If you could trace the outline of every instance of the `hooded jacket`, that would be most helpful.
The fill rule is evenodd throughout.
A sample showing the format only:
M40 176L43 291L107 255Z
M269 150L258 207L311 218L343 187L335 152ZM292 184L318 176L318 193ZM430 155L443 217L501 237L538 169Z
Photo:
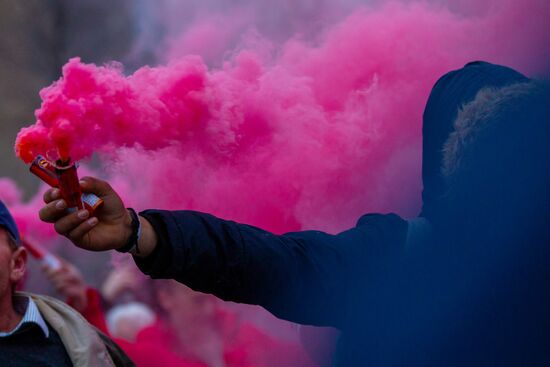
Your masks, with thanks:
M481 89L488 88L498 88L517 83L530 81L527 77L510 68L481 61L476 61L466 64L463 68L449 72L439 79L432 89L423 114L423 130L422 171L423 191L422 196L423 206L421 216L432 219L437 211L437 206L444 192L445 186L441 171L443 160L443 147L447 139L454 129L454 123L461 108L473 100Z
M416 286L439 274L417 266L409 267L408 260L422 264L425 259L435 260L425 233L425 220L408 223L397 215L368 214L360 218L355 227L334 236L315 230L276 235L254 227L220 219L207 214L190 211L166 211L150 210L141 213L152 225L158 237L158 246L147 259L134 259L142 271L154 278L172 278L195 290L213 294L225 300L260 305L278 317L297 323L336 327L342 331L334 362L335 366L395 366L464 365L461 360L452 360L453 356L440 354L423 341L434 341L436 346L446 341L429 339L435 334L423 333L424 326L431 326L430 331L445 331L445 319L453 312L452 305L438 314L439 319L430 319L430 312L419 307L430 304L433 288ZM496 86L525 79L522 75L510 69L477 61L444 76L434 87L424 117L424 216L429 219L432 206L437 204L443 184L440 176L442 147L452 129L459 107L473 98L480 89L486 86ZM416 302L419 296L428 302ZM430 255L423 258L415 253Z

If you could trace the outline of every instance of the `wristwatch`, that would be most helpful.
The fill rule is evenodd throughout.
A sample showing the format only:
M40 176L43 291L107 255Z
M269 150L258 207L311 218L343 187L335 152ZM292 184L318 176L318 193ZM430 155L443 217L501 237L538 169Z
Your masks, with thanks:
M132 232L126 244L119 248L115 250L122 253L129 253L133 255L139 254L139 250L138 243L141 236L141 224L138 216L136 212L133 208L126 208L130 214L132 220L131 224L131 228Z

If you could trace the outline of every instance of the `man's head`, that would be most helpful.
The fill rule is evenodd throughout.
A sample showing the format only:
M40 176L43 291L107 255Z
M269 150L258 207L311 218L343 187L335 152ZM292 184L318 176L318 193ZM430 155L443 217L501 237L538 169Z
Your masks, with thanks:
M460 111L455 124L455 129L444 146L443 173L447 189L445 200L446 207L443 211L448 225L462 233L470 233L475 239L481 235L500 236L502 240L539 230L548 224L550 209L550 97L548 85L528 81L497 89L486 89L479 92L475 99Z
M13 218L3 203L0 200L0 300L10 295L19 281L25 276L27 254L25 249L19 245L19 234Z
M422 215L428 219L436 217L441 198L445 190L445 180L441 173L441 169L443 158L443 145L455 128L453 124L457 118L457 114L461 106L472 102L480 90L484 88L501 88L511 84L528 82L528 78L514 70L503 66L478 61L469 63L459 70L452 71L446 74L437 81L430 94L423 116L423 149L422 158L423 202Z

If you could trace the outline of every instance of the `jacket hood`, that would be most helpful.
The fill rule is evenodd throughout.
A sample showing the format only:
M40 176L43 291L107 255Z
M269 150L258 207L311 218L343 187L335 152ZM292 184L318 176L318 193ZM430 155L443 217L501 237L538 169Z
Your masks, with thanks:
M527 77L510 68L481 61L467 63L463 68L447 73L437 81L430 94L423 116L423 155L422 167L423 189L423 206L421 215L429 219L434 215L440 197L444 192L444 180L441 173L443 158L443 146L452 131L459 109L464 105L472 101L481 89L490 87L499 88L516 83L530 81Z

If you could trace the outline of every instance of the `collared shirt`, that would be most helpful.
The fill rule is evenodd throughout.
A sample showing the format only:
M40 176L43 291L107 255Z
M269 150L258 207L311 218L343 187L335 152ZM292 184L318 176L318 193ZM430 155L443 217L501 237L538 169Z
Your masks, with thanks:
M38 326L43 332L45 337L48 338L49 336L49 330L47 325L45 321L39 311L34 301L30 297L24 296L19 296L15 295L14 298L14 307L18 313L25 313L22 319L16 327L12 331L8 332L0 332L0 337L8 337L15 334L26 324L34 324Z

